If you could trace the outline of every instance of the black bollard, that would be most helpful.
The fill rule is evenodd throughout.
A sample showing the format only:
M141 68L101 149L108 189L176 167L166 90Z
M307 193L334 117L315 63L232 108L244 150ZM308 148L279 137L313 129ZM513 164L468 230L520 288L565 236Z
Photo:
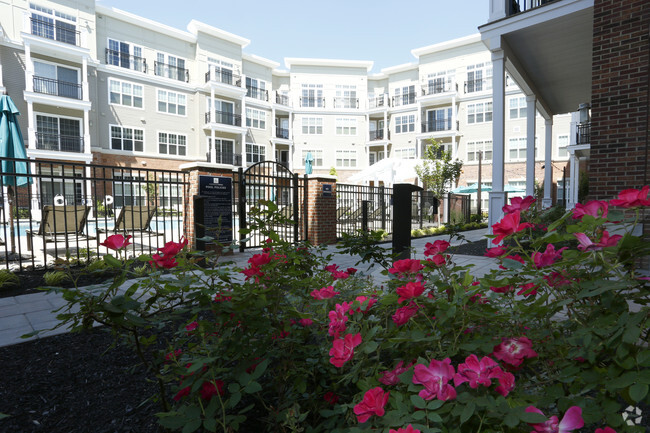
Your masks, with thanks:
M411 243L411 230L412 208L411 204L412 198L412 193L416 191L420 191L424 188L411 184L395 184L393 187L393 238L392 242L393 252L396 256L398 260L409 258Z

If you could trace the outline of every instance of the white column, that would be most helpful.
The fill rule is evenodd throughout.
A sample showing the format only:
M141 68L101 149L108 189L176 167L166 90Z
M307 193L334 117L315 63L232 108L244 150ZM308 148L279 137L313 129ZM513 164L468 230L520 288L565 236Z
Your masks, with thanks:
M490 0L489 21L487 22L492 22L506 17L507 5L511 0Z
M241 101L241 126L244 130L241 135L242 159L242 167L246 168L246 139L247 131L245 127L246 123L246 112L245 95ZM245 78L242 73L242 86L246 87L245 86Z
M534 196L535 168L535 143L536 121L536 99L535 95L526 95L527 111L527 136L526 159L526 195L530 196Z
M34 180L30 186L31 190L32 199L31 200L31 205L32 219L40 220L42 215L41 212L42 207L40 200L41 198L39 193L40 179L32 179ZM37 173L36 168L36 164L31 161L30 166L31 173Z
M27 116L28 122L28 149L36 149L36 125L35 116L33 108L33 102L27 102L28 110Z
M552 165L552 143L553 123L553 119L545 119L545 161L544 184L544 195L542 203L543 208L548 208L552 206L552 184L553 180Z
M289 138L292 142L294 140L294 136L293 129L294 124L295 116L293 112L290 112L289 115Z
M83 119L84 125L84 129L83 140L84 138L83 152L87 154L91 154L92 153L91 149L90 130L89 114L89 110L84 110L84 115Z
M210 158L210 162L213 163L217 163L216 155L217 151L216 143L215 130L211 128L211 142L210 144L211 148L209 150ZM234 151L236 149L233 149L233 153Z
M502 208L506 203L506 194L504 190L505 139L504 137L505 129L505 54L503 50L492 51L493 79L493 151L492 174L492 191L489 192L489 214L488 218L489 232L492 233L492 225L500 221L504 214Z
M246 168L247 163L246 158L246 132L241 133L241 141L242 161L242 167Z
M383 139L384 141L388 141L389 140L388 133L388 120L387 111L385 108L384 113L384 132ZM386 95L386 102L388 99L388 95ZM388 157L387 153L385 153L385 157Z
M364 141L368 142L370 141L369 128L370 121L369 120L369 116L367 113L365 116L366 130L365 132L366 140Z
M82 75L81 79L82 89L82 98L85 102L90 100L89 90L88 75L88 60L86 56L84 56L82 62Z
M457 157L456 134L457 136L458 131L456 128L457 117L456 108L456 99L454 94L452 97L452 116L451 120L452 136L452 143L451 147L452 153L452 159L456 159Z
M289 170L293 172L293 168L294 164L293 165L294 151L294 145L292 141L289 146Z
M575 153L574 149L570 149L570 158L569 162L570 174L570 181L567 190L567 209L573 209L578 202L579 168L580 159Z
M94 211L95 206L94 205L92 196L91 191L92 193L92 174L90 166L86 165L85 168L85 174L86 178L85 187L85 197L86 202L85 204L90 206L89 218L93 219L95 218Z
M275 108L272 104L272 109L271 107L272 113L272 135L271 133L272 139L275 139L277 136L276 116Z
M24 49L25 53L26 69L26 91L30 92L34 91L33 83L34 69L34 65L33 61L31 57L31 49L30 44L25 44Z

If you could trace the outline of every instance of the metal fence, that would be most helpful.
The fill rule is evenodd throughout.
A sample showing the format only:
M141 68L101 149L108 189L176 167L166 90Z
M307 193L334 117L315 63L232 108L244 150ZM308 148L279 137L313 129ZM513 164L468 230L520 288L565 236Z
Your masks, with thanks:
M445 222L449 224L460 224L469 223L471 220L471 196L469 195L455 194L449 193L447 199L447 204L448 214L445 218Z
M337 237L341 238L343 234L354 234L358 230L384 230L388 233L392 232L393 213L392 204L393 188L356 185L337 184L336 189L337 215Z
M135 255L154 252L169 240L178 241L185 231L183 205L188 193L188 175L179 171L121 167L57 161L8 159L2 158L3 173L0 177L0 265L8 269L21 271L29 267L50 267L58 260L88 261L99 257L109 251L101 244L110 234L120 233L133 236L126 252ZM16 165L29 165L29 175L16 174Z

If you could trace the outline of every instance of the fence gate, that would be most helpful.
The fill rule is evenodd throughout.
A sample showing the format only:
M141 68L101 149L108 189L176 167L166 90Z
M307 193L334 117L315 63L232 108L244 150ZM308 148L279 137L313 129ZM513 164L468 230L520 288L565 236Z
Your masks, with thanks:
M261 201L272 201L278 206L278 210L289 222L272 226L274 230L283 240L295 243L301 241L307 234L307 176L300 178L298 174L292 173L286 165L271 161L263 161L250 166L245 170L239 168L238 208L239 226L243 230L249 227L250 215L253 210L262 206ZM240 238L240 252L246 248L255 248L264 246L266 237L256 230Z

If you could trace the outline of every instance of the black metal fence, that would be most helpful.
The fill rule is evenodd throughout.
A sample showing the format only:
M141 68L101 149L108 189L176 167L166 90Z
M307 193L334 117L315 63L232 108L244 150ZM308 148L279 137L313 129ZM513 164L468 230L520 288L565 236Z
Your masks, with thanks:
M88 261L99 257L109 251L101 243L110 235L118 233L133 236L126 252L132 254L151 253L171 240L178 241L185 231L183 205L188 193L188 174L179 171L133 168L55 161L0 158L3 170L0 180L0 265L8 269L21 271L29 267L51 267L55 262L63 259L81 261ZM29 175L15 173L22 167L29 166Z
M337 184L336 189L337 215L337 237L341 238L343 234L354 234L358 230L384 230L388 233L392 232L393 215L392 202L393 188L356 185Z
M469 223L471 220L471 196L469 195L455 194L449 193L447 198L448 202L447 206L448 214L445 218L445 222L448 224L460 224Z

